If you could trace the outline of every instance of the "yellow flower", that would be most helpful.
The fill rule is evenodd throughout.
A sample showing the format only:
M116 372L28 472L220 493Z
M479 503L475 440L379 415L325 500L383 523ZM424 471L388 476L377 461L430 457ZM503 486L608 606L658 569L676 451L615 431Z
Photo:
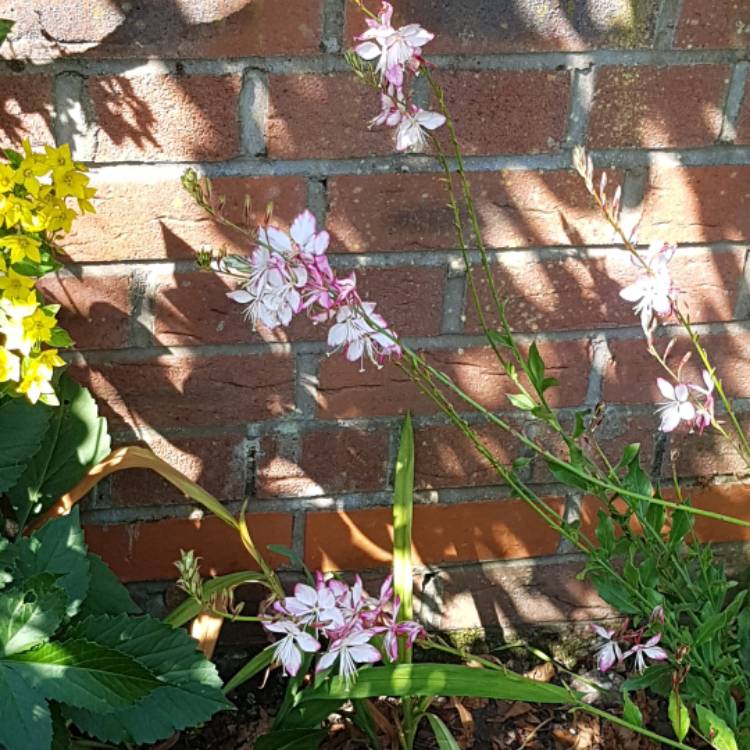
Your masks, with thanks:
M6 349L0 346L0 382L12 381L16 382L20 380L21 366L21 361L19 357Z
M7 235L0 238L0 246L10 250L12 264L28 259L38 263L41 261L40 249L41 243L37 239L23 235Z
M56 193L58 197L63 198L69 196L73 196L82 200L86 200L86 187L89 182L89 177L74 169L64 170L56 170L53 174L53 179Z
M4 216L6 225L9 229L22 221L31 221L31 205L29 201L14 195L9 195L2 203L0 207L0 212Z
M4 297L11 299L27 300L29 296L29 290L34 289L35 281L33 278L16 273L12 268L5 275L0 267L0 291Z
M53 372L52 368L37 358L24 358L22 369L23 377L17 389L18 393L25 395L32 404L41 401L50 405L58 405L59 403L50 382Z
M65 362L59 355L57 349L48 349L41 352L37 358L39 364L48 367L52 369L63 366Z
M13 190L15 183L15 171L10 165L4 164L0 164L0 192L5 193L10 192Z
M55 172L61 170L64 172L75 168L71 155L69 144L66 143L57 148L47 145L44 146L47 157L47 161L53 172L53 180Z
M52 337L52 331L55 327L57 322L55 316L47 314L41 309L37 309L32 315L24 318L23 323L24 332L27 339L31 341L33 345L36 345L50 341Z

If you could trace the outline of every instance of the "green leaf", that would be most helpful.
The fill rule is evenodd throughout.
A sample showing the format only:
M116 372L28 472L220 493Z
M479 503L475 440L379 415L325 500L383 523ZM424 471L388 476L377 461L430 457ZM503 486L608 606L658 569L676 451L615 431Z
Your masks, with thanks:
M407 411L402 427L395 471L393 505L394 543L393 541L393 579L394 591L400 600L399 619L410 620L413 616L413 574L412 555L413 490L414 480L414 446L413 429L410 415ZM411 654L400 648L400 657L408 659Z
M428 713L426 716L437 742L439 750L460 750L460 747L453 736L440 718L436 714Z
M575 424L572 436L575 439L579 438L585 431L585 419L588 415L590 411L587 410L583 411L579 411L575 413Z
M614 468L619 469L630 465L633 461L637 459L640 453L640 443L631 443L626 446L624 450L621 458Z
M352 702L355 710L353 717L354 724L366 735L369 742L371 750L382 750L382 745L377 733L377 726L372 715L369 702L366 700L357 700Z
M589 491L592 484L566 466L561 465L556 462L546 459L547 466L556 480L565 485Z
M537 389L542 390L542 382L544 378L545 366L543 361L539 353L535 342L533 342L530 347L527 360L530 379Z
M273 659L274 645L268 647L256 655L251 659L228 681L224 687L224 692L227 694L254 677L257 674L268 667L272 663Z
M64 328L56 327L52 330L49 345L55 348L69 348L73 346L74 342L67 331Z
M87 558L89 565L90 581L88 593L77 615L82 618L94 615L140 614L141 610L131 597L127 589L103 560L99 556L89 552Z
M10 33L13 28L15 24L15 20L5 19L0 19L0 44L2 44Z
M672 522L669 537L669 544L674 547L678 545L692 529L694 522L693 515L686 511L682 510L677 510L672 513Z
M110 452L110 440L105 419L98 416L97 405L89 391L64 374L60 379L57 389L60 406L53 410L49 428L40 449L29 462L25 471L18 483L9 493L19 524L24 527L29 517L45 510L80 480L90 468L105 457Z
M603 550L610 552L613 550L615 543L615 532L613 523L610 515L602 510L598 510L598 523L595 532L597 538Z
M162 685L150 672L135 660L123 653L83 639L65 639L59 642L51 642L25 652L0 659L0 663L10 667L20 676L32 685L39 695L59 702L93 711L104 713L127 707L144 698Z
M254 750L315 750L329 733L322 729L297 729L295 730L282 730L274 731L261 737L255 742Z
M500 334L498 331L490 330L486 332L486 336L490 343L497 347L512 348L513 344L511 337L506 334Z
M708 740L712 747L718 750L738 750L736 739L734 734L724 720L718 716L709 709L701 705L696 705L695 708L699 728L701 732Z
M284 545L278 544L270 544L266 547L271 551L282 556L287 557L295 568L308 572L308 570L299 554L292 549Z
M53 703L50 707L52 719L52 727L53 735L52 739L51 750L73 750L72 739L68 727L68 723L66 719L63 715L59 704Z
M603 576L592 574L591 577L598 594L606 602L619 611L624 614L633 615L637 614L641 611L638 603L634 602L623 586L617 582Z
M48 750L52 741L52 722L48 706L42 696L22 679L16 672L0 663L0 738L0 745L9 750Z
M680 743L684 739L688 732L690 727L690 716L687 708L676 691L672 690L669 697L668 708L668 715L674 732Z
M750 672L750 608L745 608L739 614L737 618L738 628L739 654L739 659L742 666L746 672Z
M668 664L657 664L649 667L641 674L630 678L625 681L622 686L623 691L635 691L641 689L650 689L659 695L666 697L668 696L672 686L672 667Z
M51 409L42 405L32 405L25 400L6 397L0 399L0 493L8 491L16 483L34 454L38 451L48 426Z
M137 705L128 706L106 716L97 716L90 711L74 710L67 713L80 728L106 742L121 743L149 744L168 737L177 731L202 723L219 711L233 707L221 691L222 684L215 666L198 650L196 642L184 630L172 628L149 616L131 617L123 614L115 617L105 616L88 618L71 629L70 638L93 640L130 658L158 680L159 687L140 700Z
M88 593L90 580L88 555L79 519L79 509L76 505L67 515L56 518L48 522L29 539L28 549L22 553L19 566L27 576L47 571L59 575L57 585L65 591L68 597L66 607L68 617L74 616Z
M512 405L521 410L526 411L532 411L536 406L535 402L526 394L520 393L518 394L506 394L508 399Z
M56 585L57 576L46 573L24 579L23 585L4 591L0 599L0 656L7 656L27 650L47 640L59 627L65 615L67 597L65 592Z
M315 688L304 691L301 701L328 699L341 700L382 696L449 696L484 697L496 699L558 704L570 703L573 699L572 694L562 687L525 678L510 672L505 673L493 670L472 668L460 665L432 664L396 664L360 670L357 681L349 687L340 677L335 677Z
M639 708L632 700L627 692L623 692L623 718L632 725L640 727L644 726L643 716Z

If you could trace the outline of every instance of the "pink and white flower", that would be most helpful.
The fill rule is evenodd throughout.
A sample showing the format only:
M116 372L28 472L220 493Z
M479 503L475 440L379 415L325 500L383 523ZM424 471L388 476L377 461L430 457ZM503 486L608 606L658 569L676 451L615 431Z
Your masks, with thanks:
M370 121L369 126L370 128L382 126L393 127L397 126L401 122L405 108L400 103L403 99L403 95L401 91L392 86L388 86L387 93L381 93L381 110L377 116Z
M317 629L333 626L341 628L344 624L344 616L338 606L334 595L325 584L314 587L300 583L295 586L294 596L284 598L282 602L277 604L277 610L292 617L301 624L309 625Z
M446 117L439 113L423 110L412 104L408 109L403 112L396 132L396 150L401 152L406 151L423 151L426 141L426 131L434 130L440 127L446 122Z
M715 402L713 394L715 384L713 379L707 370L702 370L702 376L705 384L705 388L693 384L689 384L689 388L701 394L704 399L703 403L697 407L694 425L700 434L715 421Z
M647 665L646 660L647 658L653 661L663 661L668 658L668 654L664 649L657 645L661 638L661 633L655 635L643 644L637 643L623 655L623 660L631 656L635 657L634 667L639 672L643 672Z
M273 658L274 662L280 664L285 674L295 676L298 672L302 662L302 652L313 653L319 651L321 647L320 643L311 635L297 626L294 622L285 620L281 621L262 622L264 628L270 632L283 634L284 637L277 642L274 649Z
M696 418L696 408L690 400L690 391L688 386L683 383L672 384L663 378L659 377L656 384L666 400L657 410L661 415L660 431L670 432L677 428L682 421L691 422Z
M339 308L336 314L336 322L331 328L328 335L328 343L335 352L342 348L347 359L352 362L359 361L363 363L365 357L379 366L390 356L399 356L401 352L400 346L396 343L383 318L374 312L376 304L369 302L363 302L360 307L344 305Z
M295 242L301 253L310 256L322 256L327 250L330 238L329 233L325 230L317 232L316 220L314 215L307 209L296 217L291 226L290 231L291 239Z
M617 631L607 629L592 622L591 626L594 631L604 642L598 649L596 653L597 657L597 665L601 673L604 673L623 660L623 655L619 644L614 637Z
M376 633L372 630L362 629L364 630L354 630L332 642L327 652L323 654L319 661L316 671L321 672L331 667L339 659L339 674L347 685L355 679L357 671L357 665L366 663L373 664L381 659L380 651L369 642Z

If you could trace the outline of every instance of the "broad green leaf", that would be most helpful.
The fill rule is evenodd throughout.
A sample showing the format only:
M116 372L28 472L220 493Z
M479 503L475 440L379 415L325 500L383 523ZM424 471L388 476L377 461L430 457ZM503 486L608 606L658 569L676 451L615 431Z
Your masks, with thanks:
M52 727L53 735L52 739L51 750L73 750L73 746L67 720L62 713L60 705L56 703L51 703L50 709L52 720Z
M266 580L263 574L253 571L241 571L205 580L203 584L204 595L210 596L247 583L261 583ZM166 617L163 622L173 627L181 627L201 613L201 604L191 598L187 598Z
M67 597L65 591L56 585L57 577L49 572L24 579L23 584L4 591L0 599L0 656L5 656L24 651L42 643L52 636L60 625L65 615Z
M79 617L83 618L94 615L141 614L141 609L132 599L127 589L103 560L99 556L89 552L87 558L89 566L90 580L88 593L78 613Z
M459 665L429 664L397 664L361 670L355 683L348 687L340 677L335 677L316 688L306 690L302 696L302 701L328 699L351 699L384 696L450 696L483 697L496 699L558 704L571 703L574 695L564 688L551 684L532 680L515 674L485 669L477 669Z
M688 710L678 693L673 690L670 694L668 705L668 715L674 732L679 741L682 741L688 733L690 726L690 718Z
M52 739L52 722L49 709L43 697L20 677L16 672L0 664L0 745L9 750L46 750L50 747Z
M103 741L117 743L149 744L168 737L177 731L202 723L219 711L233 708L221 691L222 684L215 666L198 650L196 642L183 630L175 629L149 616L131 617L123 614L115 617L105 616L87 618L71 629L70 638L91 640L126 655L144 668L159 681L160 687L141 699L138 703L102 717L85 710L72 710L67 713L81 729Z
M17 481L26 468L27 464L38 451L48 427L51 409L42 405L32 405L24 399L0 397L0 493L8 491Z
M460 750L460 747L453 736L440 718L434 714L428 713L426 716L437 742L439 750Z
M10 33L13 28L15 24L15 20L5 19L0 19L0 44L2 44Z
M413 429L410 414L407 412L402 425L399 448L396 463L394 485L393 508L394 539L393 546L393 579L394 591L400 600L399 619L410 620L413 616L413 583L412 548L413 496L414 476L414 444Z
M98 416L97 405L89 391L65 374L60 378L56 391L61 405L52 411L49 428L38 451L28 463L25 471L16 485L8 494L16 513L18 522L23 527L29 517L47 509L62 495L73 487L93 465L104 458L110 452L110 440L105 419Z
M102 713L106 713L130 706L163 685L146 668L124 653L83 639L66 639L61 641L44 644L32 650L0 659L0 664L8 666L34 687L40 696L66 704Z
M298 729L296 730L282 730L274 731L261 737L255 742L254 750L315 750L329 733L322 729Z
M506 394L508 399L515 408L525 411L530 411L535 408L536 404L527 394L520 393L518 394Z
M254 677L257 674L268 667L273 662L273 656L274 646L269 646L251 659L228 681L224 687L224 692L227 694Z
M76 505L69 514L50 520L28 540L28 546L22 549L19 566L26 575L48 572L58 575L57 585L67 593L66 611L69 617L74 616L88 593L90 580L89 563L85 542L79 519L79 510Z
M642 727L644 726L643 716L639 708L632 700L627 692L623 692L623 717L626 721L635 726Z
M709 709L701 705L696 705L695 708L699 728L701 732L708 740L712 747L718 750L738 750L736 739L732 731L723 719L718 716Z

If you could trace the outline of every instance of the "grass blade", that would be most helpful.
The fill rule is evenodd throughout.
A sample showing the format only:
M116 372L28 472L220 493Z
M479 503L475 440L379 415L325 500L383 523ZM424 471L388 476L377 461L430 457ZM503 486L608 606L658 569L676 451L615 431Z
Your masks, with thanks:
M434 714L428 713L426 717L434 734L437 741L439 750L460 750L460 747L441 719Z
M394 590L400 599L400 619L413 619L413 603L412 542L413 494L414 472L414 441L412 421L408 411L403 422L395 471L394 486L393 509L394 538L393 559Z

